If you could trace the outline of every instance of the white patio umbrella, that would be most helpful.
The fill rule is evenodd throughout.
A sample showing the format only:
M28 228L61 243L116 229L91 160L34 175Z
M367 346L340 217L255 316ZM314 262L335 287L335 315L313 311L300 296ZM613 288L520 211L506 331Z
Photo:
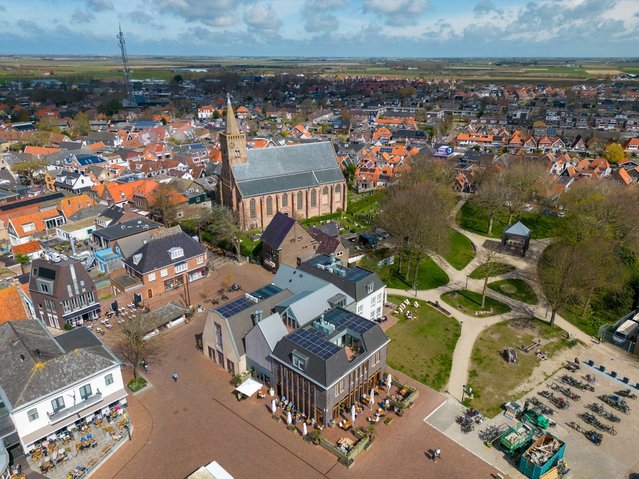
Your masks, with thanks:
M272 414L275 414L277 409L277 404L275 399L273 399L272 402L271 406Z
M302 432L303 436L306 436L308 433L307 426L305 422L304 421L302 428Z
M292 423L292 416L290 410L287 414L287 424L290 426Z
M390 373L387 376L386 384L388 389L390 389L392 386L392 377Z
M356 418L356 412L355 405L352 405L351 408L351 419L353 423L355 422Z
M370 400L369 398L370 408L372 409L375 402L374 395L374 390L375 389L371 388L370 393Z

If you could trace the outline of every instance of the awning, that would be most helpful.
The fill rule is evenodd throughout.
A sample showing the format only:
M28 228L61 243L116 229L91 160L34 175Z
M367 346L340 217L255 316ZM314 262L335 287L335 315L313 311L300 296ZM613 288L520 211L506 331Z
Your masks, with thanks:
M236 388L236 392L237 391L248 397L252 396L254 394L264 386L257 381L251 378L247 378L241 385Z

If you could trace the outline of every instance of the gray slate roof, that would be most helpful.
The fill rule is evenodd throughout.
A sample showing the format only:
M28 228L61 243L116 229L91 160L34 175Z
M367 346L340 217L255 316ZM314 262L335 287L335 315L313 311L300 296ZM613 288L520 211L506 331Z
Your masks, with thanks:
M276 286L283 289L287 289L294 294L296 294L308 291L315 291L330 283L329 282L314 275L287 265L282 264L279 268L272 282Z
M507 228L504 233L507 234L520 236L525 237L530 237L531 231L529 228L519 221Z
M278 249L285 238L295 223L296 220L278 211L262 234L261 238L262 242L275 249Z
M149 328L147 333L185 315L188 310L172 302L170 302L155 310L143 315L144 320L149 320Z
M227 327L239 356L245 355L245 348L243 339L250 330L254 327L252 315L256 310L261 310L264 316L268 315L272 312L276 305L292 295L291 291L283 290L255 304L251 307L243 310L232 316L225 318L216 313L216 318L226 322Z
M330 256L324 255L319 255L303 263L299 266L299 270L315 276L333 284L345 293L358 301L368 296L367 285L373 282L373 291L377 291L385 286L376 273L359 267L347 268L343 268L338 260L332 260Z
M197 241L177 227L163 231L143 245L124 261L129 267L138 272L144 274L171 265L183 262L189 259L205 253L205 248ZM171 259L169 250L174 247L182 247L184 255L176 259Z
M323 314L323 320L335 326L335 330L330 336L320 332L311 324L297 330L283 338L279 342L271 355L276 360L294 370L298 369L293 365L292 358L294 351L308 358L302 373L319 385L326 389L336 381L356 368L370 357L370 355L390 341L381 329L379 325L341 308L335 308ZM311 337L314 345L328 344L330 349L332 343L331 339L340 335L345 330L354 337L361 338L362 352L350 362L344 349L333 346L334 352L327 357L322 357L305 347L305 343L300 337ZM356 330L363 331L359 334Z
M260 330L266 341L271 351L273 351L278 342L289 333L282 319L279 314L272 314L258 323L255 327Z
M256 196L269 193L292 190L314 186L344 181L343 175L338 165L334 148L330 142L320 142L288 146L256 149L247 150L247 163L231 166L238 187L243 197Z
M92 206L80 209L69 218L70 221L80 221L87 218L96 217L102 214L105 210L107 205L97 204Z
M161 224L145 218L139 218L108 226L107 227L95 230L92 234L99 237L103 238L108 241L113 241L139 233L151 229L159 228Z
M0 385L13 409L17 408L46 396L120 363L106 347L85 328L81 328L54 338L48 332L45 327L35 320L11 321L0 326Z
M276 308L278 312L288 309L297 322L299 326L304 326L313 320L319 313L331 309L328 300L343 292L333 284L327 284L321 288L314 291L305 291L297 294L279 304ZM347 296L345 306L353 302L353 298Z

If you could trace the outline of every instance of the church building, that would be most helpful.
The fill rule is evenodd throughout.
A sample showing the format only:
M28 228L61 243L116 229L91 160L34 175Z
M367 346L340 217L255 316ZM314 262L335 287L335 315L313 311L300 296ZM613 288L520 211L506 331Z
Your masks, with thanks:
M346 209L347 201L346 181L339 167L335 151L330 142L307 143L298 145L253 149L248 149L245 134L240 132L229 98L227 106L226 131L220 134L222 168L217 195L219 203L231 209L238 215L241 228L245 230L266 228L276 213L280 212L298 220L327 214Z

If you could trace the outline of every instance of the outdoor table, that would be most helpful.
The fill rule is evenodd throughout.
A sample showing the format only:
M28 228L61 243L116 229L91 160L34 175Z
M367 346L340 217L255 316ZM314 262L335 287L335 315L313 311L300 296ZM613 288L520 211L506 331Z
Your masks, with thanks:
M40 470L44 473L48 472L48 471L54 467L54 464L50 461L46 461L48 462L44 462L40 467Z
M343 430L347 430L352 427L352 422L348 420L346 420L341 426Z

